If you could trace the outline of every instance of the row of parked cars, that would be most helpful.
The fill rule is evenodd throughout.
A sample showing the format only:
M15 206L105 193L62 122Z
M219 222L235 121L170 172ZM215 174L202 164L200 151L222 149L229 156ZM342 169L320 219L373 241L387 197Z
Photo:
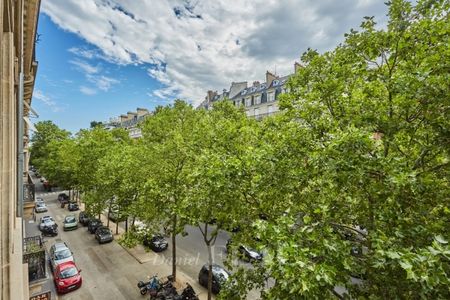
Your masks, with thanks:
M95 218L84 211L80 211L78 218L79 222L80 223L84 226L87 226L87 229L91 234L95 234L95 238L100 244L109 242L113 241L114 237L112 231L108 228L110 227L103 226L103 222L99 219Z

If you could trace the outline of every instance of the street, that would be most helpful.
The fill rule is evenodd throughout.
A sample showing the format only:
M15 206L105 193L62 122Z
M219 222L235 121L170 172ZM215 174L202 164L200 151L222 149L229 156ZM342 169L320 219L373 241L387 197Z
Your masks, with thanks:
M157 254L151 251L147 253L145 262L141 263L120 245L115 241L105 244L99 245L93 234L90 234L80 223L78 229L65 232L62 225L65 216L74 213L78 216L79 211L73 212L68 211L67 207L61 208L56 196L62 191L52 192L44 192L42 184L37 178L33 178L36 188L36 197L43 198L48 208L48 212L36 214L36 229L41 216L49 215L53 217L58 225L59 233L55 238L45 237L47 251L57 238L65 241L74 254L75 262L82 271L83 283L81 288L60 297L62 299L142 299L136 285L139 280L145 280L147 276L157 274L160 278L169 275L171 271L172 247L170 238L168 238L169 248L164 252ZM207 292L205 288L198 285L198 273L200 269L207 261L208 253L199 229L191 226L186 226L187 237L177 236L177 269L179 278L191 284L201 299L206 299ZM214 262L221 265L226 253L225 247L229 234L225 232L220 232L213 250ZM115 224L110 221L110 227L115 233ZM257 299L254 294L250 299Z

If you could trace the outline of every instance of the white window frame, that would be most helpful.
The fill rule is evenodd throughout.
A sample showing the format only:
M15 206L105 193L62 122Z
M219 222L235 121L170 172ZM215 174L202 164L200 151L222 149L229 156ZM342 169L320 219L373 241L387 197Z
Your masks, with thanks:
M261 95L257 94L259 95L255 95L254 98L254 104L257 105L261 104Z

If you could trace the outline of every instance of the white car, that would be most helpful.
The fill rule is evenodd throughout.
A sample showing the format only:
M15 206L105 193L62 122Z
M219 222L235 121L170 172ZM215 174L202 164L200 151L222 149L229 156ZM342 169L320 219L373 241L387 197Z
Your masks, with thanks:
M36 202L35 207L35 212L38 213L47 212L48 210L45 203L43 202Z
M39 229L42 230L43 230L45 226L51 227L52 226L57 226L55 222L51 216L43 216L45 217L41 217L39 225Z
M37 203L41 202L44 203L44 199L39 197L38 196L35 200L36 204Z
M74 259L73 254L69 248L66 243L59 239L57 239L54 245L51 246L49 253L50 264L53 270L54 270L56 266L62 263L70 261L74 262Z

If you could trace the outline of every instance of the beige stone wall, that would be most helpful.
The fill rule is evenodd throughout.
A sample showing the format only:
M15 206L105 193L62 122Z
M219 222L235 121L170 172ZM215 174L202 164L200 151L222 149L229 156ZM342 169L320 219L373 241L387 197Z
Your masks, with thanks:
M34 42L38 10L40 4L40 0L0 0L0 132L0 261L1 265L0 278L0 298L7 300L12 299L16 300L29 299L27 265L23 263L23 219L19 217L17 204L18 196L18 169L17 165L18 153L18 122L24 122L17 119L19 100L18 95L21 51L23 55L24 65L24 75L28 85L25 91L26 102L30 103L37 65L33 62ZM29 158L25 157L25 169ZM23 40L23 52L21 46ZM24 21L22 26L22 16ZM22 36L22 27L24 32Z

